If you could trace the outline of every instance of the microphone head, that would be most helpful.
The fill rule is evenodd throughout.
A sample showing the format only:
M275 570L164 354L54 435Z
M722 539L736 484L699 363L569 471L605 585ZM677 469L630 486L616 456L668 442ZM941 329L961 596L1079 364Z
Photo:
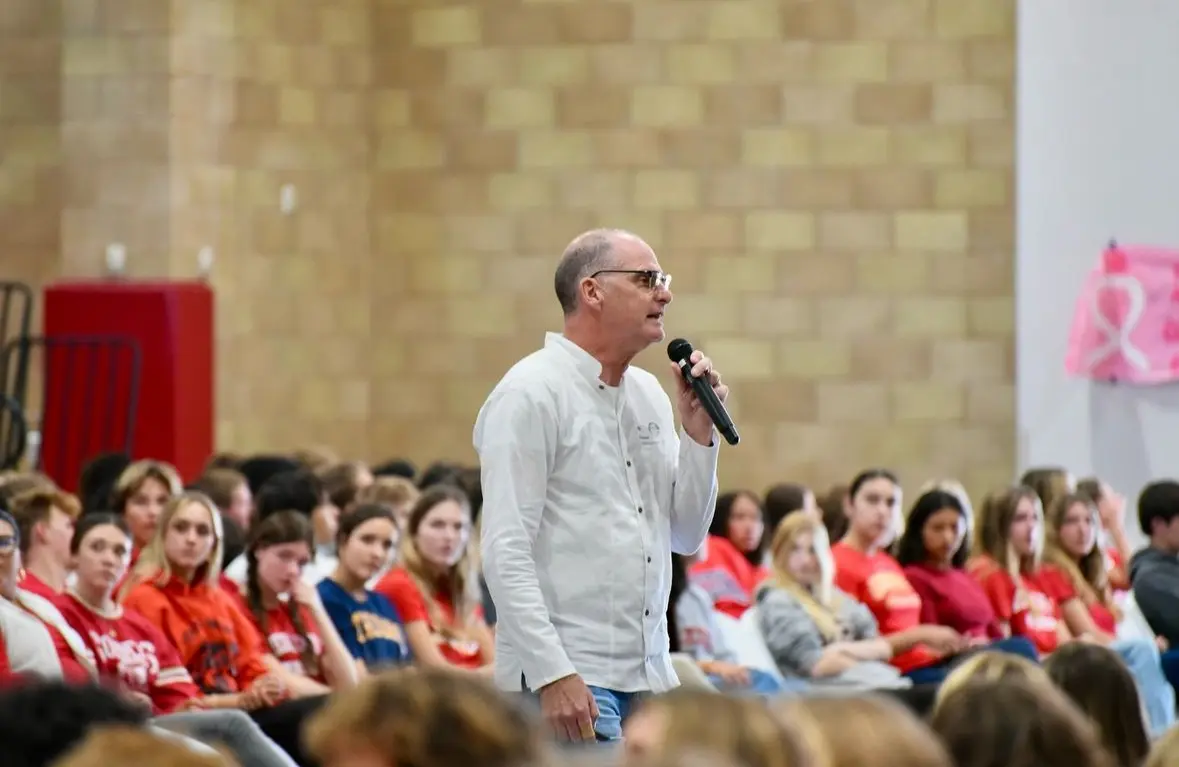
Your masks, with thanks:
M671 341L668 346L668 356L671 361L677 363L681 361L689 359L693 351L692 346L686 339L678 338Z

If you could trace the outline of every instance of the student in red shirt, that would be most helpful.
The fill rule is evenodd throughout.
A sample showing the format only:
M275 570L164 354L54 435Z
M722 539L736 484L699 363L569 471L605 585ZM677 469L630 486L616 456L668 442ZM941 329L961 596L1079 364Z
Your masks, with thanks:
M290 674L288 682L295 694L327 694L333 689L346 689L356 685L358 678L358 670L315 589L303 580L302 575L314 552L314 530L308 517L296 511L281 511L268 516L253 526L246 551L247 571L244 599L250 615L272 654Z
M1032 488L1019 486L988 496L977 519L975 535L978 554L967 563L968 570L982 584L1001 623L1013 634L1031 638L1042 655L1048 655L1067 641L1085 641L1108 646L1121 656L1137 683L1154 732L1159 733L1175 722L1175 697L1162 672L1158 649L1151 640L1116 640L1097 625L1066 571L1044 560L1044 522L1038 494ZM1055 496L1054 508L1061 521L1080 504L1083 517L1092 514L1083 498L1067 493ZM1093 535L1082 519L1077 522L1078 539ZM1072 531L1065 532L1066 538L1073 539Z
M470 544L471 514L466 496L460 489L447 485L435 485L422 493L411 510L401 542L399 562L372 589L392 601L403 622L408 642L415 660L425 666L449 666L491 675L494 658L494 646L491 632L484 620L471 561Z
M885 470L875 469L861 472L850 484L845 502L848 529L843 539L831 548L836 570L835 585L869 608L876 619L881 634L893 648L891 663L917 683L940 682L946 675L948 661L969 646L969 639L950 627L922 622L920 597L906 578L899 564L885 550L896 538L900 488L894 474Z
M691 566L689 573L691 583L701 588L711 596L715 608L737 619L752 605L754 590L769 574L764 562L765 558L763 512L760 500L748 490L722 494L718 497L706 547L706 555Z
M76 497L53 488L39 487L16 496L11 503L11 512L20 527L22 560L23 566L19 588L53 602L64 590L71 566L70 543L75 523L82 508Z
M914 504L908 516L905 529L895 546L896 557L910 583L921 599L921 623L944 625L954 629L968 639L971 646L1018 654L1034 661L1039 659L1035 646L1026 637L1006 637L984 590L964 569L967 557L969 521L966 507L955 493L935 488L922 494Z

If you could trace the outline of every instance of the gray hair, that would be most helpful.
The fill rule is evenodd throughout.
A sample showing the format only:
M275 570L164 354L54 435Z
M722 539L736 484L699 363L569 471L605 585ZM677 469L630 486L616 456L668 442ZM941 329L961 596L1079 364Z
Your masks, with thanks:
M614 229L596 229L584 233L575 238L566 248L554 274L554 287L557 298L565 315L568 316L575 312L579 305L578 295L580 282L591 275L608 267L610 256L614 248L615 241L621 236L634 237L630 233Z

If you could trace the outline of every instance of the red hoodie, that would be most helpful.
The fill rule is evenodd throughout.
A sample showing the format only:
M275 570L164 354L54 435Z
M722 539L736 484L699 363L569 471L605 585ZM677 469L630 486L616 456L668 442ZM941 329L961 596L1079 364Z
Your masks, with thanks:
M769 574L765 567L753 565L737 547L726 538L710 535L707 539L707 552L705 558L693 564L689 570L692 583L701 587L711 596L716 609L738 619L751 606L755 589Z

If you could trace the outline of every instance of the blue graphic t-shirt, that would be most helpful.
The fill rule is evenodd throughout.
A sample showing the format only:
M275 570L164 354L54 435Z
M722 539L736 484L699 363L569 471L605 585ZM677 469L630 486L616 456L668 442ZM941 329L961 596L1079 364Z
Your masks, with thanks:
M390 601L382 595L366 590L364 600L359 600L331 579L325 578L317 586L320 597L338 632L354 658L363 661L369 670L373 670L406 663L412 658L399 613Z

